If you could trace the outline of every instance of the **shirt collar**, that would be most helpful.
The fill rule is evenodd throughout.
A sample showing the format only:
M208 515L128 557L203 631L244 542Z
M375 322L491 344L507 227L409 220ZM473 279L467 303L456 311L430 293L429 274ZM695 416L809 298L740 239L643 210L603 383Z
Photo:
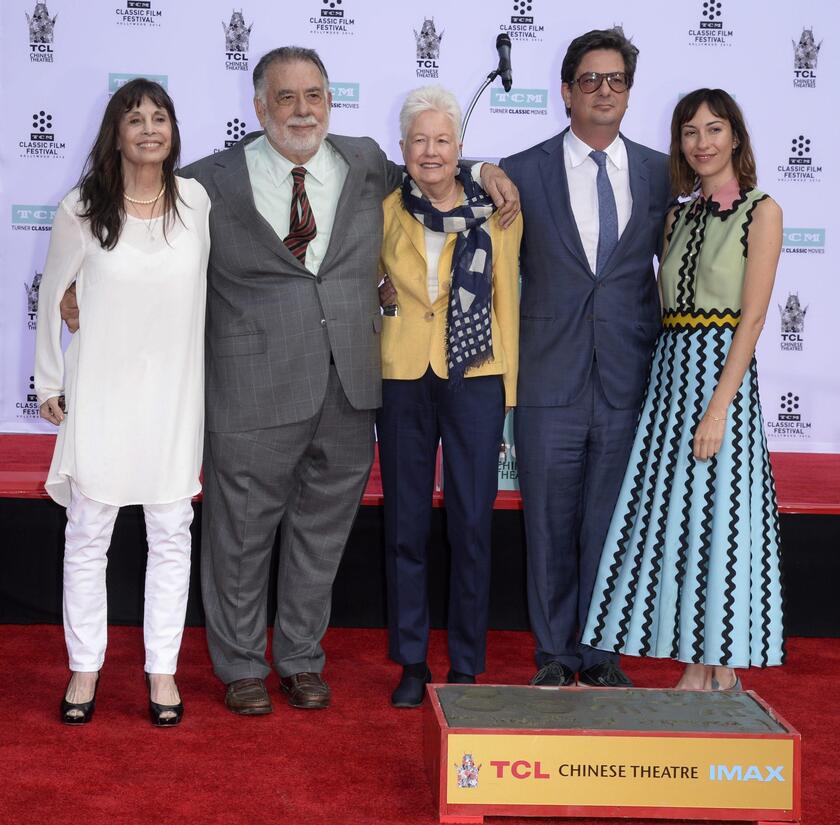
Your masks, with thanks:
M568 156L572 168L579 166L587 160L591 160L589 156L593 149L581 139L569 128L564 140L564 148ZM627 169L627 152L621 136L617 135L613 142L604 150L608 158L617 169Z
M735 202L739 197L741 193L738 181L736 177L732 177L731 179L722 185L710 195L708 199L714 202L723 210L730 210Z
M261 151L262 158L267 165L276 186L280 186L285 183L286 179L291 177L292 169L299 165L294 163L277 151L271 144L267 137L263 134ZM307 171L307 177L312 177L319 183L323 184L328 178L328 170L334 151L325 139L313 157L302 165Z

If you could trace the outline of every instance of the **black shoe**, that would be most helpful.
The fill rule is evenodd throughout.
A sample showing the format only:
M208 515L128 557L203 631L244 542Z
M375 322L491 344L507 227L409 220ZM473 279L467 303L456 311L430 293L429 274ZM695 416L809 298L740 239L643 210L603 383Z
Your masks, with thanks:
M94 694L90 701L82 703L72 703L67 701L66 697L69 686L69 681L62 698L60 709L60 717L62 722L69 725L80 725L88 723L92 720L95 709L96 693L98 689L99 679L99 673L97 673L97 677L94 689ZM78 712L82 715L78 715L72 712Z
M397 708L413 708L421 705L425 694L425 685L432 681L432 675L427 665L423 663L419 665L404 666L401 680L391 696L391 705Z
M177 705L165 705L156 703L151 700L151 686L148 672L145 675L146 682L149 692L149 713L151 722L153 725L162 727L178 725L182 720L184 709L183 702L179 701ZM169 716L163 716L163 714L174 714Z
M534 686L567 686L574 684L574 672L568 667L555 659L547 662L541 667L531 680L530 684Z
M611 661L604 661L581 671L579 675L579 684L594 687L632 687L632 682L621 669L618 664Z
M474 675L465 673L452 669L450 669L447 675L447 683L452 684L476 684L476 679Z

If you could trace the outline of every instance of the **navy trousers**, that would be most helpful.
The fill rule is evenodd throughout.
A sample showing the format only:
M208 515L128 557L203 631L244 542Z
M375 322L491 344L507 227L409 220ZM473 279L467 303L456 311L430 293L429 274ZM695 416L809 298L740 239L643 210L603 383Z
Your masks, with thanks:
M491 563L491 530L493 506L497 491L498 458L504 420L504 392L501 376L466 378L459 389L453 389L429 368L424 376L415 380L383 380L383 405L378 414L377 427L384 498L385 548L390 657L402 665L426 661L429 631L428 576L427 562L436 453L439 439L443 450L443 483L451 557L448 618L448 648L451 669L474 675L484 671Z
M576 672L607 660L617 661L619 656L579 644L580 631L584 627L604 542L632 448L638 409L616 409L604 397L594 362L585 387L574 403L563 407L517 407L514 423L517 458L526 529L528 602L531 625L536 641L536 659L538 667L550 660L558 660Z

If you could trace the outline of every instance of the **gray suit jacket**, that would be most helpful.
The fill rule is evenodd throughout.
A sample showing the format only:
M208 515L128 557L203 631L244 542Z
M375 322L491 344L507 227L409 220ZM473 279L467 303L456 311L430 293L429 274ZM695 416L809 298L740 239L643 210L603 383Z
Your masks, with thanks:
M380 332L381 322L377 289L377 267L383 229L382 199L400 183L400 172L372 139L329 135L328 140L349 165L348 173L339 201L328 249L316 278L293 256L255 207L243 147L262 133L252 133L230 149L197 161L178 173L199 180L211 198L206 338L206 427L213 432L240 432L302 421L316 414L325 395L331 351L338 375L350 404L357 409L374 409L381 404Z

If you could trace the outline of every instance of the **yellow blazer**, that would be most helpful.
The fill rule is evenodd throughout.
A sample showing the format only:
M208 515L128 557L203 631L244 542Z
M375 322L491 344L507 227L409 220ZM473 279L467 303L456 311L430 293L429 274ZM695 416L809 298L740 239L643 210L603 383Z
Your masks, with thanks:
M380 259L380 275L388 274L397 292L398 316L383 316L381 343L383 378L409 380L423 377L430 364L437 377L448 378L445 355L446 324L452 261L457 234L449 233L440 256L438 271L439 294L434 303L430 301L427 284L424 226L404 209L399 188L384 199L384 235ZM496 213L488 220L493 252L492 311L491 309L493 359L466 372L466 377L503 375L506 406L515 406L518 365L519 331L519 250L522 233L521 213L510 227L502 231Z

